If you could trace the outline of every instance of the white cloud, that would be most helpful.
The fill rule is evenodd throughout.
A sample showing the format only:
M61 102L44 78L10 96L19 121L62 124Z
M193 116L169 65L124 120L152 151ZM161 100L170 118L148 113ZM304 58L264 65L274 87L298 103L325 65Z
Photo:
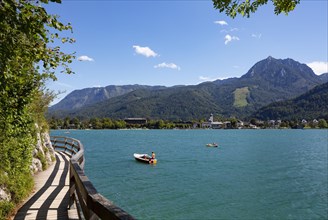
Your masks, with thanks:
M223 26L224 25L228 25L228 23L227 22L223 20L218 20L220 21L214 21L215 24L219 24Z
M148 47L142 47L137 45L133 45L133 49L134 48L136 53L147 57L155 57L159 55L156 53Z
M94 61L94 59L89 57L85 55L78 57L78 60L81 61Z
M162 62L164 63L161 63L157 65L154 66L154 68L168 68L180 70L181 68L175 64L173 63L168 63Z
M261 33L259 34L252 34L251 36L254 38L260 39L262 35Z
M315 61L313 62L305 64L310 67L314 72L315 74L319 75L323 73L327 73L328 71L328 62L319 61Z
M232 36L228 34L225 36L225 45L226 45L230 42L234 40L241 40L236 36Z

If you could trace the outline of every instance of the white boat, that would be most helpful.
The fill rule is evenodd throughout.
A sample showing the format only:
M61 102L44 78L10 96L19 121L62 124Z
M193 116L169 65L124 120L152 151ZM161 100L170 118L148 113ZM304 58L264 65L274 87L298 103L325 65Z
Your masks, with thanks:
M216 143L210 143L205 145L208 147L218 147L218 144Z
M150 156L147 154L142 154L134 153L134 158L138 161L150 164L155 164L157 163L157 159L152 159L151 156Z

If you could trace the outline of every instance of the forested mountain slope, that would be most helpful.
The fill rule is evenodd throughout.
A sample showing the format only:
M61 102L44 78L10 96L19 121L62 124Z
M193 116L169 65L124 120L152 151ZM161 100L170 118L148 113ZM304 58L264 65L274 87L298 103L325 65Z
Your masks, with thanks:
M325 81L318 76L306 65L290 59L277 59L270 57L260 61L253 66L246 74L239 78L233 78L211 82L207 82L192 86L160 87L142 86L131 89L132 91L119 95L108 97L103 91L101 97L106 96L107 97L98 99L103 101L97 101L88 96L89 104L84 103L79 107L62 108L60 103L50 109L49 116L62 117L78 117L82 118L99 117L121 118L130 117L144 117L157 119L184 120L207 118L210 113L227 117L232 117L243 118L252 114L262 107L274 102L281 101L294 98L308 91L314 87L323 83ZM76 100L85 100L77 95Z
M324 84L317 86L311 90L300 96L296 98L290 100L279 102L273 103L267 106L262 108L254 114L254 117L261 119L279 119L283 120L304 119L310 120L323 118L324 119L328 119L328 83L324 83Z

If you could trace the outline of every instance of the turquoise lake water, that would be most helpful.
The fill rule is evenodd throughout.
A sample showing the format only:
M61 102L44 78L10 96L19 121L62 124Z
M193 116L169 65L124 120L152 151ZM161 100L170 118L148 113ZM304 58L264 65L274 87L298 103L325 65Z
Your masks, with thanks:
M328 167L327 163L328 135L328 130L80 130L73 130L67 135L62 130L51 131L51 135L59 135L72 137L80 140L84 144L86 160L85 172L99 192L107 198L138 219L318 219L328 219ZM153 150L159 162L155 165L150 165L137 162L133 157L133 153L146 153L151 154ZM218 148L206 147L205 144L214 142L220 143Z

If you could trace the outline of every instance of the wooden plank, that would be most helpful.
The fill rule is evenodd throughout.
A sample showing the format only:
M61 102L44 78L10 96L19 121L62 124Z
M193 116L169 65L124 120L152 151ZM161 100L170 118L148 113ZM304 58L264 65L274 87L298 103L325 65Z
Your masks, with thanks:
M85 219L97 219L98 217L102 219L124 219L131 220L135 218L120 208L116 206L111 202L100 194L97 191L91 182L85 174L83 169L85 161L84 156L84 148L80 141L74 139L63 137L53 137L51 140L55 148L60 144L64 144L64 146L60 146L61 149L65 149L65 152L70 151L73 155L70 160L70 174L69 181L70 185L68 189L70 199L72 200L69 205L71 207L74 200L78 203L77 207L81 210L77 213L83 213Z
M46 171L41 172L34 176L35 184L35 190L33 194L25 201L23 206L19 209L15 216L14 220L27 219L31 220L40 219L65 219L65 220L70 218L74 219L78 219L77 209L71 209L69 213L67 208L69 199L67 192L69 187L69 175L63 176L65 178L64 181L59 181L64 169L68 169L68 165L69 163L62 158L61 154L56 152L56 163L52 164ZM40 208L46 204L50 204L47 210ZM56 190L61 189L58 194L53 194ZM69 157L63 156L67 159Z

